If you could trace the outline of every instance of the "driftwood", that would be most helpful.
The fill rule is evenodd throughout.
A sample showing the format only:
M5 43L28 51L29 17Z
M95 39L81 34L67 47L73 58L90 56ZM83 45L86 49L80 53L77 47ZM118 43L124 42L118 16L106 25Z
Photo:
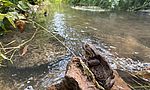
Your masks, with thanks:
M128 86L121 78L117 72L117 71L112 70L107 61L106 59L101 56L99 50L91 44L86 44L83 46L84 52L85 50L85 55L84 55L81 60L81 57L73 57L71 61L69 63L67 67L67 68L64 79L61 83L54 85L51 86L47 89L50 90L131 90Z
M79 61L80 57L73 57L71 61L69 63L67 67L67 70L63 81L62 79L62 82L54 85L49 86L48 89L49 90L99 90L96 86L92 81L93 80L88 79L88 77L83 73L83 69ZM115 79L115 83L111 89L112 90L131 90L128 86L122 79L117 72L118 71L114 71Z

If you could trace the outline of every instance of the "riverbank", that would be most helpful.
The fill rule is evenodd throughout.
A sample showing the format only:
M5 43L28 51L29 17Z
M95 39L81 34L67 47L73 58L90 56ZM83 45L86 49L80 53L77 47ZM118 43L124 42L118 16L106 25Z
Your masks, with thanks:
M16 29L11 32L4 35L0 37L0 40L2 44L3 48L7 48L14 47L10 49L6 49L7 54L8 52L7 57L9 58L13 55L12 59L11 57L12 63L8 60L3 60L2 64L3 64L4 67L1 67L0 70L0 86L1 90L23 90L29 86L37 89L43 89L45 85L46 84L42 85L43 82L45 82L41 80L45 79L44 80L48 77L49 69L48 67L50 63L57 62L57 60L58 58L63 56L66 55L66 50L62 45L62 44L55 39L52 35L33 23L33 22L26 21L28 22L25 25L25 29L22 33L18 30ZM48 11L45 9L47 8L49 4L47 2L45 5L41 4L37 11L38 11L33 18L37 23L39 23L45 27L46 15L45 17L44 12ZM59 39L63 41L65 39L64 38L57 34L55 34ZM17 46L22 46L20 47Z

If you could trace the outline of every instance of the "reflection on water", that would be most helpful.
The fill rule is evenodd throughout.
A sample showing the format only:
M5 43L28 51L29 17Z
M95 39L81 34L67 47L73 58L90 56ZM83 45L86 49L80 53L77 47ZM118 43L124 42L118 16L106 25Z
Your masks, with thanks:
M79 51L78 47L82 47L82 43L84 42L88 42L88 40L93 40L98 43L104 42L106 44L111 47L111 46L116 47L109 50L113 53L117 53L120 55L118 56L129 57L134 59L138 59L141 61L145 62L149 62L150 56L150 29L149 31L150 25L150 18L149 14L145 13L141 13L137 12L138 13L130 12L115 12L117 13L111 12L100 12L80 11L69 8L65 6L64 7L60 5L55 11L52 16L53 17L52 22L48 26L50 30L53 30L60 35L65 38L65 42L72 50Z
M141 16L141 14L125 12L116 13L110 12L95 12L79 11L64 7L62 7L63 11L64 12L58 12L58 11L54 13L52 21L54 21L47 27L50 27L49 30L53 31L58 34L62 36L65 40L64 41L67 47L68 47L77 55L82 54L82 45L87 42L89 43L93 43L97 48L101 50L101 55L106 58L113 68L116 69L132 71L138 70L139 71L144 69L147 64L143 63L140 61L149 62L150 56L150 43L147 41L141 41L141 39L149 40L150 36L150 32L149 30L150 26L148 26L150 17L146 16ZM51 80L52 81L58 81L54 79L59 79L56 77Z
M96 42L100 41L105 43L109 46L113 45L112 46L116 47L115 49L111 50L113 54L115 52L119 53L119 55L126 57L130 57L132 58L139 57L141 61L148 62L149 62L150 57L150 29L149 31L150 25L150 20L149 22L150 16L146 15L142 15L139 13L122 12L118 13L106 12L93 12L77 11L75 10L70 13L65 14L66 16L66 21L67 25L75 29L77 34L78 33L84 35L84 37L89 37L100 39ZM70 17L67 16L72 16Z
M150 54L150 45L149 41L150 35L150 29L149 31L150 25L149 27L150 21L147 19L150 19L150 16L147 15L142 13L126 12L115 12L117 13L111 12L98 12L80 11L74 10L65 6L59 6L59 9L55 11L53 15L52 16L53 18L51 23L51 20L47 22L50 22L50 24L48 24L49 30L53 31L66 39L64 41L66 45L67 46L78 55L79 53L82 54L82 50L81 50L83 43L88 42L96 44L100 48L105 52L103 53L104 57L108 58L109 62L114 62L111 60L118 60L118 56L119 57L126 57L124 58L119 58L121 61L125 61L125 62L134 60L137 61L136 64L141 63L138 61L149 62ZM144 38L146 41L140 40Z

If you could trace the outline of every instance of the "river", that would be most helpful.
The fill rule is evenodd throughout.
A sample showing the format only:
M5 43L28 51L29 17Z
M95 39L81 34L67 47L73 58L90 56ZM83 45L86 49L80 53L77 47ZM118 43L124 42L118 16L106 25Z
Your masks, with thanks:
M149 13L133 12L101 12L85 11L75 10L65 5L58 5L50 4L50 5L47 11L49 15L45 17L45 20L43 24L48 30L54 33L59 35L64 38L62 41L65 45L66 46L77 55L82 55L82 45L85 43L92 43L99 48L102 52L103 57L105 57L114 69L128 70L129 71L140 70L144 67L145 63L150 63L150 15ZM48 65L42 66L37 69L35 69L39 71L28 70L31 71L25 74L29 77L26 77L27 79L19 81L18 79L19 84L16 83L15 89L17 89L21 90L27 86L32 86L29 88L33 88L32 87L36 90L42 90L46 88L46 86L47 86L54 83L59 82L64 75L66 66L71 57L71 53L69 51L65 56L59 57L59 56L52 59L56 59L56 62L49 63ZM21 74L21 70L16 72L20 72L16 77L19 78L24 78L18 75L24 74L23 73ZM36 77L41 78L32 82L32 81L34 77ZM8 78L12 81L18 80L16 78L15 78ZM118 66L113 62L116 61L121 65L119 66ZM44 71L43 67L44 68L48 69L48 72ZM11 83L6 81L5 85L7 88L7 83ZM16 75L11 73L12 77ZM41 73L39 74L35 73L37 72Z

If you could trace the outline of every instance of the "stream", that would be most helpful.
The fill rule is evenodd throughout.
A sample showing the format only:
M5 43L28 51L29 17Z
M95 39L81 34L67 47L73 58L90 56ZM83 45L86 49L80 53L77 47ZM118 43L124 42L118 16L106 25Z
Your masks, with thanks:
M139 71L143 70L146 66L149 66L150 58L150 29L149 31L150 25L149 27L150 21L150 17L149 13L133 12L101 12L83 11L71 9L70 7L61 5L58 5L53 14L48 16L52 16L50 22L47 23L47 25L48 29L54 33L58 34L62 37L64 38L64 42L66 46L78 56L82 55L82 45L85 43L91 43L95 45L101 52L101 55L107 59L113 69L118 69L126 71ZM67 63L70 58L69 57L65 57L56 65L58 70L54 71L54 68L49 69L54 73L55 71L55 74L56 78L51 81L52 80L46 80L50 83L52 83L52 81L56 83L56 81L63 77L63 72L56 73L57 72L63 70L65 71L64 67L65 67ZM48 11L51 13L52 10ZM53 66L51 63L50 67ZM59 65L59 70L58 68Z
M66 46L78 56L83 55L82 46L85 43L90 43L94 44L97 48L101 50L101 52L102 56L106 58L111 65L112 68L115 69L125 70L133 72L134 71L139 71L143 70L145 66L150 66L150 13L132 12L101 12L85 11L75 10L65 5L54 5L50 4L48 11L48 16L45 17L44 26L45 27L52 32L59 35L63 38L64 38L62 42L64 42ZM18 81L19 83L12 84L15 87L14 90L34 90L32 89L39 90L45 90L45 88L49 85L60 82L60 81L64 76L65 70L68 62L72 56L72 54L68 51L65 56L59 56L52 59L56 62L51 62L45 65L39 67L35 69L29 68L27 68L23 71L29 71L24 75L22 74L26 73L21 71L23 70L17 70L13 72L13 70L11 67L12 71L8 74L10 74L11 78L7 78L7 75L5 76L7 80L8 85L11 85L8 81ZM38 79L34 81L34 77L38 77ZM25 80L23 76L27 76ZM7 68L4 72L8 70ZM6 85L3 86L7 86L7 84ZM18 72L17 74L15 73Z

